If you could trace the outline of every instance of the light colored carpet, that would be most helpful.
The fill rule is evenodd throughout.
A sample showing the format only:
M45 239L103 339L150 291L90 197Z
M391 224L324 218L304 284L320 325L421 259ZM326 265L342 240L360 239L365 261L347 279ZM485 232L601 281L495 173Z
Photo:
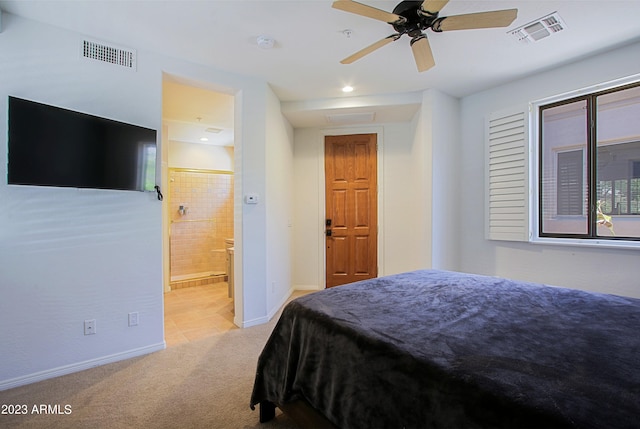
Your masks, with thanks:
M249 404L258 357L278 317L266 324L244 329L238 329L199 340L175 346L159 352L0 392L0 404L26 404L29 408L29 415L0 415L0 428L88 428L95 429L144 428L295 429L296 425L278 410L274 420L265 424L259 424L259 410L251 411ZM66 405L71 406L71 414L45 415L31 414L32 406L40 404L59 406L63 413Z

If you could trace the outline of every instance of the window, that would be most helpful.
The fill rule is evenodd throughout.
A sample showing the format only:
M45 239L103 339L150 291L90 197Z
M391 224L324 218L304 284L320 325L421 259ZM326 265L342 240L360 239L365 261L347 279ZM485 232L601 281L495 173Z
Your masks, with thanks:
M557 212L559 216L574 215L581 216L584 214L583 199L581 198L584 187L584 151L581 149L571 151L559 152L557 156L557 204Z
M575 238L617 240L640 240L640 84L638 83L539 106L539 182L538 186L539 232L540 237Z

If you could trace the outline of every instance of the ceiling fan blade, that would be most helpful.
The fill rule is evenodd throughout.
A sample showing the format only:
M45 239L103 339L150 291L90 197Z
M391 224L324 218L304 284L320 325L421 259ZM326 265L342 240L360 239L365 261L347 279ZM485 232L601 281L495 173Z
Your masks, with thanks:
M341 61L342 64L350 64L363 57L384 46L398 39L401 36L398 34L394 34L378 41L370 45L346 58Z
M424 0L421 7L423 11L429 12L433 14L440 11L449 1L450 0Z
M333 2L332 7L341 10L374 19L389 23L392 23L403 19L401 16L379 9L350 0L338 0Z
M434 25L434 31L444 31L470 29L504 27L508 26L514 21L517 16L517 9L504 10L484 12L450 16L441 18L441 20Z
M410 43L416 64L419 72L425 71L435 66L435 62L429 42L426 36L422 35L417 38L412 39Z

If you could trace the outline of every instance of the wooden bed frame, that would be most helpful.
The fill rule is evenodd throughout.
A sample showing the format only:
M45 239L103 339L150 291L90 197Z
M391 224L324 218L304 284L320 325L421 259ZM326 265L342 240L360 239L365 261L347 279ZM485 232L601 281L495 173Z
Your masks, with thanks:
M302 429L339 429L306 402L307 401L298 400L287 404L277 406L269 401L263 401L259 403L260 423L264 423L270 421L275 417L275 408L279 408L289 417Z

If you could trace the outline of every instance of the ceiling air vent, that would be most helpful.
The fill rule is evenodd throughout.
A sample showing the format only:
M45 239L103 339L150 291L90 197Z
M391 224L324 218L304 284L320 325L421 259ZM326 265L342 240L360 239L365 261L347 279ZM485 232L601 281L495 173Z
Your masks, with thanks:
M508 33L516 38L521 43L527 44L530 43L535 42L566 29L566 25L557 12L553 12L553 13L518 28L514 30L510 30Z
M115 45L102 42L94 41L86 39L82 41L81 52L83 58L111 64L134 70L136 69L136 51L132 49L120 47Z

